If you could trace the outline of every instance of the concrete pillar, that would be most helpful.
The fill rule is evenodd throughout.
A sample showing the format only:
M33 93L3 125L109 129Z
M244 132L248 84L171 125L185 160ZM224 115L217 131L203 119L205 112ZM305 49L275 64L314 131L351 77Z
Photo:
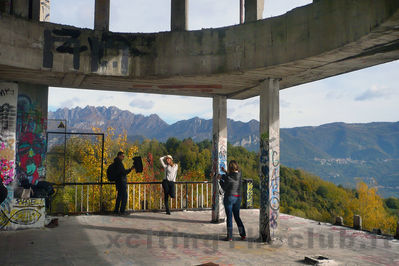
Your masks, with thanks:
M188 28L188 0L171 0L171 31L186 31Z
M13 182L15 178L15 171L16 163L15 159L16 153L16 135L17 107L18 89L18 85L14 83L0 81L0 159L1 157L0 163L1 177L3 184L7 187L8 193L6 200L2 204L0 209L6 213L10 212L10 208L13 195Z
M353 226L354 229L358 230L362 230L362 219L360 215L354 215Z
M2 13L11 14L11 0L0 0L0 12Z
M30 7L29 0L13 0L12 3L12 14L17 16L25 18L29 18L30 12Z
M213 127L212 160L212 180L213 184L212 199L212 219L211 221L215 223L222 222L225 220L225 215L223 203L223 192L220 186L217 178L217 174L222 174L221 167L227 168L227 98L220 96L215 96L213 99Z
M36 21L43 21L48 22L50 17L50 0L13 0L6 4L9 6L10 12L14 15L29 19Z
M253 22L262 19L263 17L264 4L264 0L245 0L245 22Z
M280 128L279 121L279 81L276 79L267 79L260 84L261 91L260 92L260 222L259 220L260 240L263 242L271 242L277 235L279 212L279 182L280 164L279 157L280 153L279 132Z
M340 226L344 225L343 221L343 217L339 216L337 216L335 221L334 225L339 225Z
M27 178L31 184L35 184L39 177L46 175L45 167L46 149L47 114L48 100L48 86L22 83L18 83L18 90L17 122L16 131L16 136L17 140L16 145L16 166L17 164L16 178L19 180Z
M105 31L109 31L109 27L110 9L110 0L95 0L95 14L94 29L96 30Z

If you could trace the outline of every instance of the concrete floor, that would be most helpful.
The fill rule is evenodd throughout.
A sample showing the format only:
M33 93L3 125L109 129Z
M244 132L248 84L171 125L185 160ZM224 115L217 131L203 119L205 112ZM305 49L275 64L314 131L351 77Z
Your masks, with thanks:
M0 232L0 251L1 265L197 265L209 262L221 265L303 265L305 256L322 255L331 259L330 264L349 265L399 265L399 241L359 231L282 214L280 218L280 233L274 244L270 245L255 242L258 235L258 210L242 210L242 218L247 230L248 241L242 241L235 235L236 241L230 242L219 240L225 237L225 224L210 224L211 211L189 212L173 212L171 216L160 213L134 213L126 217L106 216L72 216L59 218L59 226L55 228L33 229L18 231ZM235 234L238 230L234 226Z

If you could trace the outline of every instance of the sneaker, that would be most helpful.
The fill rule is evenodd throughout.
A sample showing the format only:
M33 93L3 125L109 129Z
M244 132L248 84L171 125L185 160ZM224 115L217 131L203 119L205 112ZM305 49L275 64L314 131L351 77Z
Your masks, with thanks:
M232 238L227 237L222 240L224 241L232 241Z
M171 215L170 211L167 211L166 213L167 215Z
M243 241L246 240L246 236L241 236L241 240Z

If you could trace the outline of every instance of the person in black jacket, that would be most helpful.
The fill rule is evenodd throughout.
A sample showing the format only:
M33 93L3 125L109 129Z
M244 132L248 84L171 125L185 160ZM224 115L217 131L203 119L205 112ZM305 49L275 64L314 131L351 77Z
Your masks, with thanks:
M225 192L223 201L225 209L227 220L227 238L224 240L232 241L232 234L233 230L232 225L232 218L233 214L242 240L245 240L246 236L245 228L240 217L241 194L241 190L242 176L236 161L231 160L228 166L228 172L222 166L222 171L226 173L221 176L219 174L220 182L221 186Z
M117 156L114 160L115 166L115 174L116 178L115 183L117 192L117 196L114 211L115 215L116 214L126 215L125 211L127 200L127 179L126 175L130 173L133 168L125 169L123 164L122 162L125 156L123 152L117 152Z

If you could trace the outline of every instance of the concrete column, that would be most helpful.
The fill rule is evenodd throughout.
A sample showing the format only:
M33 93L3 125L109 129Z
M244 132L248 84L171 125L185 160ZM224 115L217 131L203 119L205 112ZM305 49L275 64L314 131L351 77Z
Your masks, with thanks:
M0 0L0 12L3 13L10 14L11 12L11 0Z
M94 29L96 30L105 31L109 31L109 27L110 9L110 0L95 0L95 14Z
M0 209L6 213L10 213L11 203L13 196L13 182L15 178L15 171L16 163L15 159L16 153L16 135L17 107L18 89L18 85L14 83L0 81L0 159L1 157L0 165L2 180L8 191L8 195L5 201L1 205Z
M280 129L279 120L279 81L276 79L267 79L260 84L261 91L260 92L260 222L259 220L260 240L263 242L271 242L277 235L279 212L279 183L280 163L279 158L280 152L279 133Z
M16 163L17 167L16 176L18 180L27 178L31 184L35 184L39 178L46 175L45 167L46 149L47 116L48 98L48 86L30 84L22 83L18 83L18 90L17 124L16 129Z
M30 7L29 0L13 0L12 3L12 14L17 16L25 18L29 18L30 12Z
M225 220L225 215L223 203L223 192L220 186L217 178L217 174L222 174L221 167L227 168L227 97L217 96L213 98L213 128L212 163L212 180L213 184L212 199L212 219L211 221L215 223L222 222Z
M264 0L245 0L245 22L253 22L262 19L263 17L264 4Z
M358 230L362 230L362 219L360 215L354 215L353 226L354 229Z
M186 31L188 28L188 0L171 0L171 31Z
M339 225L340 226L344 225L343 221L343 217L339 216L338 217L337 215L336 220L334 224L335 225Z
M43 21L48 22L50 17L50 0L13 0L6 3L9 6L10 12L14 15L22 17L36 21Z

